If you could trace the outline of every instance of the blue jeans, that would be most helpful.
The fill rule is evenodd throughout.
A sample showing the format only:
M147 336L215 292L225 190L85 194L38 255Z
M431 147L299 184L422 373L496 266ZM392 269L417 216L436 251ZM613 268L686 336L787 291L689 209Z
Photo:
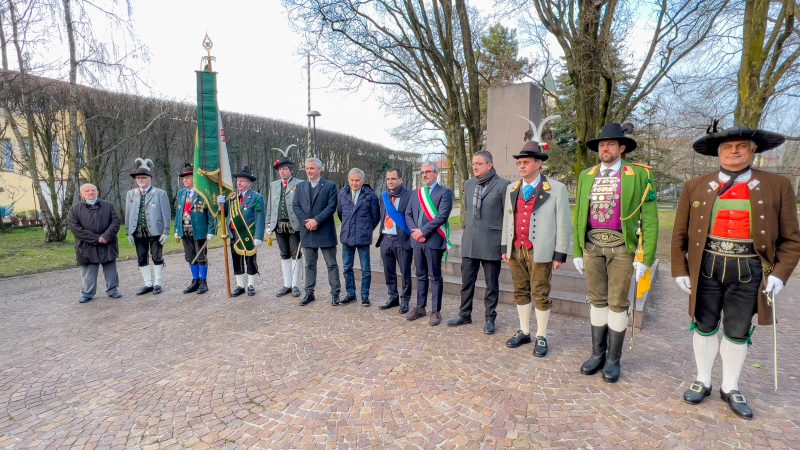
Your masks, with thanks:
M357 249L358 251L362 276L361 283L361 300L369 298L369 293L371 281L370 258L370 250L369 245L354 246L342 245L342 246L343 273L348 297L355 297L356 289L354 271L355 253Z

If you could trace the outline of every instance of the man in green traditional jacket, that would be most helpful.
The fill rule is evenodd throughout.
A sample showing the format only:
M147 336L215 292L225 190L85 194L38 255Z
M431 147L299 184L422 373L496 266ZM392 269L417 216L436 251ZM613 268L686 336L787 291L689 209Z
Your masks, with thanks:
M588 285L588 298L591 304L590 315L592 330L593 355L580 367L583 374L592 375L602 368L604 381L614 383L620 376L620 360L628 322L628 311L630 304L628 297L631 275L638 282L654 262L658 235L658 215L654 185L649 167L627 162L621 158L636 148L636 141L626 135L634 129L632 124L621 125L613 123L605 126L600 137L586 142L587 148L598 153L601 163L585 170L579 176L576 199L577 220L575 224L574 265L579 272L585 272ZM635 258L639 243L637 230L641 230L643 255Z

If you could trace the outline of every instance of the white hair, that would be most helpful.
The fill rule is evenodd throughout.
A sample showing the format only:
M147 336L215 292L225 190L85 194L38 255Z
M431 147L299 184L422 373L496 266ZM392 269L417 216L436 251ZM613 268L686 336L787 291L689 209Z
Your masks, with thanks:
M320 170L323 169L323 164L321 160L319 158L315 157L310 157L305 160L306 164L310 162L311 162L315 163Z
M358 175L362 180L365 180L365 173L362 169L356 168L352 168L349 172L348 174L348 178L354 175Z

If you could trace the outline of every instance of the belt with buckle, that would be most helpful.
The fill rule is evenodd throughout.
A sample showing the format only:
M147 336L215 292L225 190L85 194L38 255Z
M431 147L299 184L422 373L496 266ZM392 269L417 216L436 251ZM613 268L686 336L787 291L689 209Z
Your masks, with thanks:
M592 229L587 232L587 236L588 241L600 247L604 247L608 248L613 247L617 247L625 244L623 232L617 230L601 229Z
M753 258L758 256L755 250L752 239L740 239L722 238L713 236L709 236L705 246L705 251L718 256L742 258Z

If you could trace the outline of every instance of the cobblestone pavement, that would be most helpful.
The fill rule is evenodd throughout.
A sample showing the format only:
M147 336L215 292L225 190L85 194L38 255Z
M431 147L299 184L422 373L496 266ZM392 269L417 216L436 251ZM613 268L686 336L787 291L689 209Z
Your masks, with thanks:
M376 306L385 300L385 287L373 288L373 307L365 308L356 303L337 308L330 307L325 270L320 270L317 302L300 308L295 298L273 298L279 283L276 246L260 256L262 272L255 297L226 298L222 293L220 249L212 253L212 292L203 296L180 294L190 275L180 255L168 256L168 281L163 295L135 297L141 279L133 261L120 264L123 300L100 297L87 304L78 304L79 275L77 269L0 280L0 447L291 448L377 447L382 448L545 448L800 448L800 364L798 291L792 282L780 299L781 392L773 393L771 328L758 328L740 385L757 414L752 422L735 417L716 393L699 406L683 404L681 394L695 376L685 299L664 270L656 285L648 321L637 337L636 350L623 353L623 378L615 385L604 383L599 375L585 377L577 370L590 351L589 322L564 316L552 316L550 326L551 353L544 359L533 358L531 345L512 350L503 344L517 329L516 311L508 305L500 305L497 335L482 334L482 305L473 313L474 324L457 328L430 327L425 319L409 323L394 310L380 312ZM445 297L443 319L456 315L458 299ZM719 362L714 370L714 387L720 384Z

